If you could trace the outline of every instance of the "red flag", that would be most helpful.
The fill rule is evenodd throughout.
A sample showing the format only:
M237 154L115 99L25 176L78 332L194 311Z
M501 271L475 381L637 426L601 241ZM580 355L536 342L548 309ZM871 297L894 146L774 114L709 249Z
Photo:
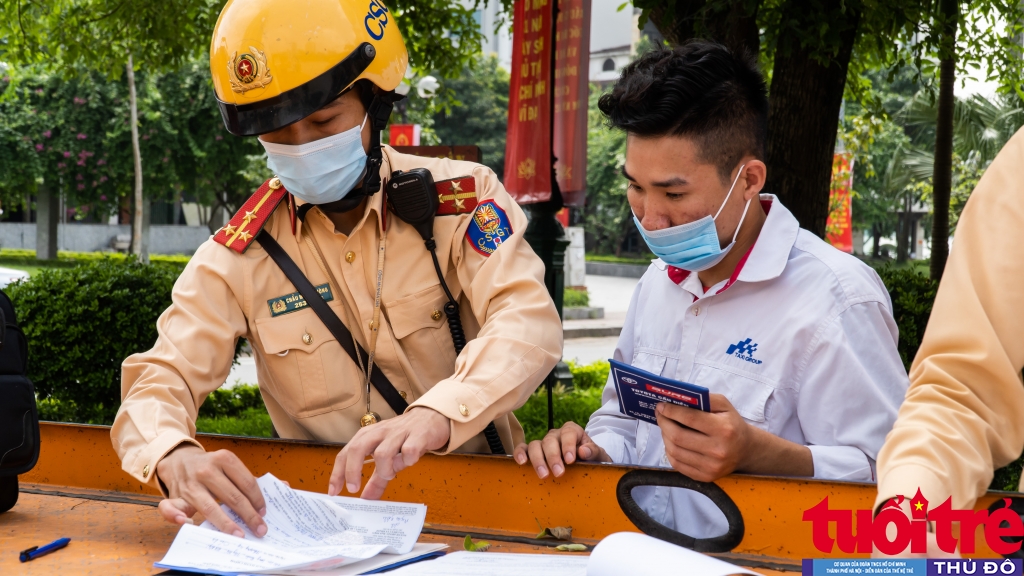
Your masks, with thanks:
M558 184L565 204L571 206L582 206L585 202L587 151L587 119L589 92L589 61L591 0L560 0L558 16L556 22L556 36L554 148L554 154L557 159L556 170Z
M834 155L829 206L829 213L826 225L826 233L828 242L838 249L848 253L853 253L852 218L852 192L853 170L853 155L849 153L839 153Z
M551 59L552 25L552 0L515 0L513 19L513 50L505 163L504 186L518 203L533 203L550 200L551 188Z
M392 147L399 146L420 146L420 125L404 124L392 124L389 128L389 143Z

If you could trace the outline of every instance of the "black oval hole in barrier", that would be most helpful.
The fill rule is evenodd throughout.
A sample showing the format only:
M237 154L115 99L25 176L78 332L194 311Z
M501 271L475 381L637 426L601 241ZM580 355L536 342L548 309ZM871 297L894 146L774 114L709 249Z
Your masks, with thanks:
M717 484L698 482L677 472L668 470L633 470L623 475L618 482L616 494L620 507L632 523L645 534L701 553L718 553L729 552L741 542L745 531L742 514L730 497ZM725 517L728 524L728 531L724 535L708 538L696 538L669 528L651 518L636 502L632 495L632 489L641 486L661 486L691 490L705 496L715 504Z

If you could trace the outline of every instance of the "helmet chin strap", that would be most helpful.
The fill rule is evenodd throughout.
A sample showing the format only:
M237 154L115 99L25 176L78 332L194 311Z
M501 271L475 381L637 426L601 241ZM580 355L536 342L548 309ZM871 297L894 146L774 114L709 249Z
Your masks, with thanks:
M375 93L368 110L368 119L370 123L370 143L361 187L354 189L342 199L334 202L318 205L321 211L335 213L348 212L358 207L364 199L376 194L380 190L381 184L380 170L383 160L381 141L381 133L386 127L395 103L404 97L393 92L387 92ZM301 211L300 207L300 217L305 215L305 211Z

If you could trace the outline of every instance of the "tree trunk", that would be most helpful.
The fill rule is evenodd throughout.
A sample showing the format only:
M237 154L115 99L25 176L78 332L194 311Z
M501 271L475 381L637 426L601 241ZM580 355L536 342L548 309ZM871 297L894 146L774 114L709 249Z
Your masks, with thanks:
M881 229L880 225L876 224L872 224L872 239L873 241L872 256L877 259L881 257L880 246L880 241Z
M830 182L841 106L847 72L860 20L860 13L848 5L839 20L829 23L832 29L840 30L838 51L824 65L816 60L811 49L801 46L798 39L786 37L776 50L769 102L767 153L768 177L766 191L777 195L781 201L796 217L801 226L819 236L824 237L829 208ZM800 23L814 16L814 2L807 0L793 0L782 17Z
M145 210L143 195L143 178L138 129L138 115L134 73L132 57L129 53L126 68L129 90L130 112L130 123L135 176L134 187L134 212L132 226L132 235L131 252L137 256L141 262L148 262L148 243L144 237L143 227Z
M749 0L732 0L726 5L715 5L708 9L708 1L696 0L675 0L674 11L666 10L664 6L652 9L651 19L668 42L673 45L677 46L692 38L704 38L720 42L733 52L739 54L746 53L755 57L759 54L759 30L756 20L759 2L753 2Z
M37 212L36 225L36 259L41 260L52 260L57 258L58 224L60 219L59 212L59 192L55 191L55 187L49 180L45 180L38 186L36 198Z
M938 17L942 32L940 43L940 77L933 173L933 215L930 277L937 282L941 279L948 256L949 216L949 209L952 180L953 130L955 100L954 93L956 54L955 45L959 7L957 0L943 0L939 3L940 13Z
M904 202L903 211L898 214L896 261L902 263L908 261L911 218L912 217L910 196L908 192L904 197Z

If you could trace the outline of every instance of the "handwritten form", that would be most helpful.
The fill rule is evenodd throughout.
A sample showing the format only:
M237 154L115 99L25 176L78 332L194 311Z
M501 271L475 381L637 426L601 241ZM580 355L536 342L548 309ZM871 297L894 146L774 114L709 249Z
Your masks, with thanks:
M242 520L224 505L222 509L244 530L244 539L220 533L211 523L205 521L201 527L183 525L167 554L156 566L187 571L224 574L247 573L260 574L332 569L371 558L381 553L406 554L412 551L423 525L426 505L385 502L369 502L353 498L331 497L292 489L268 473L257 481L267 503L266 522L269 531L262 539L249 531Z

